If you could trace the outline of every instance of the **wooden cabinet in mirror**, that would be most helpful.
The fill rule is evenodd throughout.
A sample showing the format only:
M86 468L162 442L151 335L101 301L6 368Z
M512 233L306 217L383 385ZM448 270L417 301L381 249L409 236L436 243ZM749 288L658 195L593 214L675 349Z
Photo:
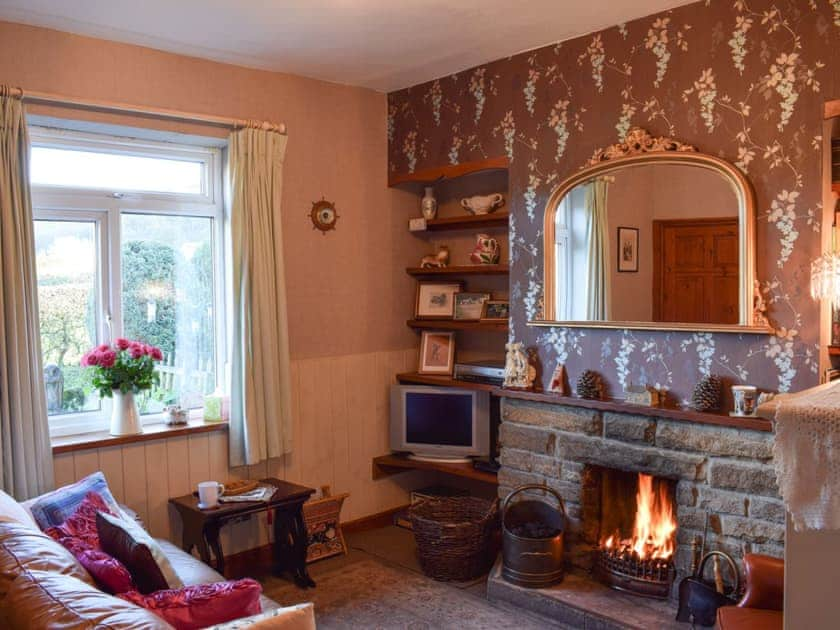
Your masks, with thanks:
M755 264L754 260L755 192L741 171L726 161L669 138L654 138L642 129L633 128L623 142L597 151L582 169L562 182L548 199L544 219L544 292L541 317L529 324L535 325L765 333L771 331L763 311L763 301L755 295Z

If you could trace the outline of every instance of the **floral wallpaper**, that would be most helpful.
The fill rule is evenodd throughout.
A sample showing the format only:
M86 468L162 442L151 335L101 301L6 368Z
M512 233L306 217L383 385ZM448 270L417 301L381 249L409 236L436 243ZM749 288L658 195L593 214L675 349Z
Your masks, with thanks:
M808 387L818 382L819 307L809 296L809 264L820 249L822 117L823 101L840 97L840 0L706 0L569 41L524 53L388 95L389 170L400 173L506 154L510 161L510 206L512 338L538 348L546 380L557 361L566 362L572 381L586 367L600 371L616 396L625 383L649 383L670 389L677 400L686 400L699 376L711 373L771 390L786 391ZM542 292L542 223L544 204L555 185L582 166L595 149L620 141L632 126L642 126L654 135L667 135L734 162L752 182L757 192L757 274L775 332L774 336L527 327L526 322L535 314Z

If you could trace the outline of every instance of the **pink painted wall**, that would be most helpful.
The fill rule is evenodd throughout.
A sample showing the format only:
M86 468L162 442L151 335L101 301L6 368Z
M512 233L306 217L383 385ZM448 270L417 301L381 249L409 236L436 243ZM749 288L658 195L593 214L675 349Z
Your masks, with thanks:
M413 348L417 341L404 323L413 308L413 284L402 269L420 258L424 246L406 232L407 216L418 213L417 200L407 193L386 188L387 140L384 133L387 106L385 94L283 74L250 69L12 23L0 22L0 82L32 90L240 118L263 119L287 123L289 134L284 173L283 220L292 357L298 359ZM340 217L336 231L324 236L312 229L308 214L312 203L323 196L336 203ZM223 131L97 114L94 118L129 125L181 130L204 135L224 135ZM32 107L32 111L79 119L91 118L71 109L58 110Z

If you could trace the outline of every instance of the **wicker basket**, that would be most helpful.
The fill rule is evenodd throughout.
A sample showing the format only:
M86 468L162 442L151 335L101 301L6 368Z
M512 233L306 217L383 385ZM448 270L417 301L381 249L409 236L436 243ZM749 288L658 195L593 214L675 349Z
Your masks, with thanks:
M448 497L418 502L410 508L409 514L416 541L419 560L424 573L437 580L452 580L463 581L475 578L489 570L495 558L498 546L498 500L490 501L474 497Z

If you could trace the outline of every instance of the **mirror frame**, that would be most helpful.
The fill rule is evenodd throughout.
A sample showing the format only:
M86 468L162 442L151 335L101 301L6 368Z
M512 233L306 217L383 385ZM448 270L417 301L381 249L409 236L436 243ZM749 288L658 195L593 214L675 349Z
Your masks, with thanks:
M698 152L695 147L667 137L653 137L643 129L637 127L630 130L624 141L596 151L591 159L577 172L561 182L548 198L544 212L543 247L543 295L540 313L528 325L533 326L680 331L749 333L765 334L774 332L764 313L763 300L756 299L755 250L755 218L756 206L755 193L750 183L741 170L721 158ZM743 233L739 241L739 324L718 324L663 322L556 320L555 249L551 244L555 242L555 215L561 199L577 185L595 177L628 166L642 164L685 164L705 168L719 173L730 183L738 199L738 217Z

